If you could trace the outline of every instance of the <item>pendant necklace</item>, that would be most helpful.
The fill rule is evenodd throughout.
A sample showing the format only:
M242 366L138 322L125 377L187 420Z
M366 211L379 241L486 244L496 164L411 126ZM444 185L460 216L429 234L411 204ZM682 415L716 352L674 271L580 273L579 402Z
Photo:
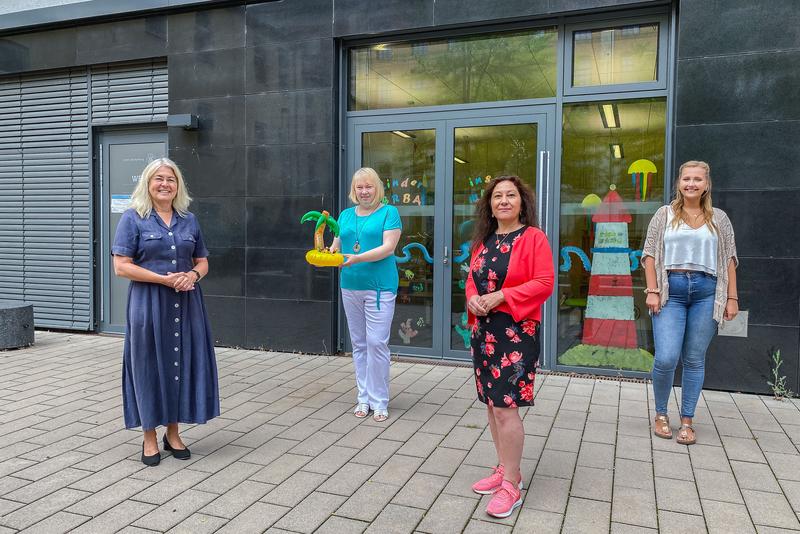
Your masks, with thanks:
M370 216L378 209L376 208L365 217L364 225L359 228L358 216L357 209L355 213L356 215L356 239L354 244L352 248L354 253L359 253L361 249L359 238L360 238L360 234L363 229L366 225Z
M500 250L499 249L502 244L503 244L510 234L515 232L519 230L519 227L518 229L511 231L507 232L501 241L499 238L500 233L496 232L495 231L496 240L495 238L496 245L496 249Z

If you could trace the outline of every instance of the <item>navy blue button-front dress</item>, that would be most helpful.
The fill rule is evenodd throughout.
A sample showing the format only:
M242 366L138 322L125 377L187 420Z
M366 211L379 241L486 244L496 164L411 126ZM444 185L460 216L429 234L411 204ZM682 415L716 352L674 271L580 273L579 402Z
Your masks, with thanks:
M203 423L220 414L217 371L213 341L199 283L193 290L180 292L160 284L131 281L129 285L122 374L124 419L126 428L142 427L145 431L172 423ZM134 209L128 209L121 217L112 248L112 254L131 257L136 265L162 275L172 272L186 272L193 268L193 258L203 258L209 256L198 223L193 214L180 215L174 211L170 227L154 211L143 220Z

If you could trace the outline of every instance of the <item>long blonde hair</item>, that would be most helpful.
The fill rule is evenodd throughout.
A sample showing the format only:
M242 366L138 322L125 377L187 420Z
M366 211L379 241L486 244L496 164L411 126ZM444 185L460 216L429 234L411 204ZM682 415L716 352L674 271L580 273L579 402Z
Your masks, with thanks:
M149 163L142 172L139 180L131 196L131 206L143 219L149 217L153 207L153 203L149 191L149 183L160 167L165 166L171 169L177 180L177 193L172 203L173 208L177 211L179 215L184 216L188 213L188 208L192 200L188 193L182 174L175 162L165 157L156 159Z
M690 160L681 165L676 179L675 190L675 197L671 204L674 215L670 225L674 228L677 228L683 218L684 212L684 198L680 188L680 179L685 168L698 167L704 169L707 183L707 190L702 193L700 203L702 209L704 221L711 231L714 232L718 229L713 221L713 210L711 193L712 185L710 170L710 165L704 161Z

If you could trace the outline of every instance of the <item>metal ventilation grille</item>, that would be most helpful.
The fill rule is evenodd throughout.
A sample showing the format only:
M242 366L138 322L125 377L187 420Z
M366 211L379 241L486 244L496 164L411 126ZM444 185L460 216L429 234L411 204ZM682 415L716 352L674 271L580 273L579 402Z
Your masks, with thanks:
M0 298L31 303L34 307L37 326L79 329L90 329L92 325L92 268L90 188L88 149L88 82L85 68L65 72L0 79Z
M168 74L166 61L155 60L147 63L97 66L91 68L91 85L92 125L161 122L166 120L168 109Z

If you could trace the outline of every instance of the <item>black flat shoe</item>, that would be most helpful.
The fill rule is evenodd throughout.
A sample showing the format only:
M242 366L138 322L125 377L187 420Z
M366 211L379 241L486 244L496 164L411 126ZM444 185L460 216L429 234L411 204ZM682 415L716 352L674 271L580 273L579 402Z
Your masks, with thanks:
M144 465L148 466L155 466L159 465L161 457L159 452L153 455L145 455L144 450L144 443L143 441L141 460Z
M183 449L175 449L169 444L166 434L163 437L163 441L164 449L172 452L173 457L179 460L186 460L190 459L191 455L189 448L187 447Z

